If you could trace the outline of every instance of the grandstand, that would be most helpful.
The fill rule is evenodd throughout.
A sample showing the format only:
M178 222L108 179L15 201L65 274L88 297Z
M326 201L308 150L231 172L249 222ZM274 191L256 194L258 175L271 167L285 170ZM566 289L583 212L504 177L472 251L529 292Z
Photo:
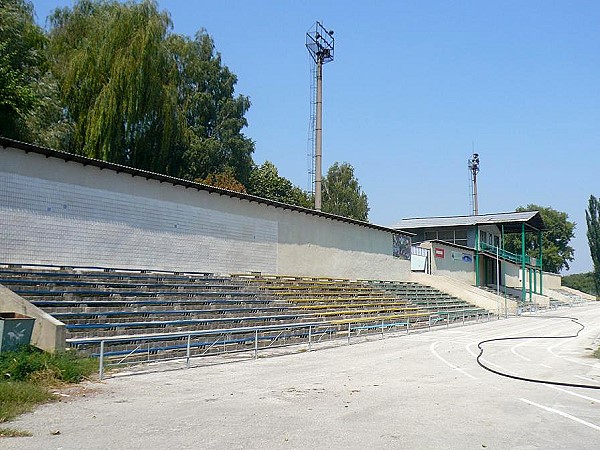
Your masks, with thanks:
M476 273L470 248L445 247L448 242L437 242L433 250L436 275L411 272L411 231L381 226L144 171L0 138L0 299L0 311L16 312L36 318L32 342L41 348L54 351L69 347L116 362L179 358L248 351L257 356L259 351L297 344L312 346L325 342L349 341L357 336L423 330L441 324L463 323L502 312L517 311L517 303L468 283Z
M303 277L249 273L225 276L208 273L177 273L94 268L36 267L5 264L0 270L0 284L65 324L66 344L84 353L114 361L136 362L149 359L156 360L248 351L305 343L310 344L372 333L421 329L437 324L490 317L488 312L429 287L416 283L369 281L355 281L322 277Z

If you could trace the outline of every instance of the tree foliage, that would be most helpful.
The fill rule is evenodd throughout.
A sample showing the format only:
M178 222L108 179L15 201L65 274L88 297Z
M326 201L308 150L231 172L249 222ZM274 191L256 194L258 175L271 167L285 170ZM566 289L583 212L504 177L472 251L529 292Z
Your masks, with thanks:
M50 19L50 57L68 119L73 123L72 134L64 141L66 150L91 157L190 179L204 179L211 174L226 173L229 168L239 182L247 185L252 165L253 142L240 132L247 124L244 116L251 104L245 96L233 97L237 78L222 64L211 37L202 30L192 39L172 33L170 14L158 10L156 2L150 0L119 2L115 0L78 0L72 8L57 9Z
M44 74L44 49L47 41L43 30L35 24L33 17L33 8L31 3L21 0L0 0L0 135L22 140L26 140L32 138L28 122L36 110L43 102L43 97L38 86Z
M172 56L176 63L178 76L177 85L177 103L179 107L178 114L182 131L182 139L176 151L182 155L181 176L191 179L205 176L211 173L222 173L230 169L236 179L247 186L253 165L252 156L255 144L241 132L248 124L244 116L250 107L250 100L243 95L234 96L234 88L238 78L228 68L222 65L220 53L215 52L214 40L202 29L193 39L178 35L171 35L167 43Z
M255 166L250 175L249 193L258 196L272 200L294 205L308 208L312 206L312 200L306 192L300 188L293 185L291 181L279 175L276 167L272 162L266 161L260 166Z
M322 211L367 222L369 209L367 196L362 190L357 180L354 175L354 170L353 166L347 163L341 163L335 162L329 169L326 176L323 180L322 187Z
M66 150L87 156L150 170L172 173L168 164L171 143L177 140L176 113L177 98L173 80L177 73L164 44L171 23L167 14L158 12L155 3L147 1L140 3L127 2L80 0L71 8L57 9L51 17L50 49L53 71L58 81L69 116L74 121L74 133Z
M588 203L588 208L586 211L587 233L588 242L592 259L594 266L593 276L596 295L600 295L600 201L591 194Z
M587 273L573 274L562 277L561 281L562 285L587 293L591 295L599 295L597 288L595 284L594 276L594 272L589 272Z
M545 207L533 204L530 204L524 207L517 207L516 212L533 211L539 211L542 218L547 229L543 233L543 245L542 243L543 256L542 267L545 272L558 273L563 269L569 269L569 262L573 261L574 257L574 249L568 244L574 236L575 223L568 220L568 214L558 211L550 207ZM526 254L535 258L539 257L539 246L537 234L527 233L525 242ZM504 245L505 249L516 254L521 254L521 238L520 234L506 235Z
M210 174L204 179L196 179L195 181L200 183L225 189L236 192L246 193L246 189L244 185L239 182L235 177L232 170L229 169L224 172L215 174Z

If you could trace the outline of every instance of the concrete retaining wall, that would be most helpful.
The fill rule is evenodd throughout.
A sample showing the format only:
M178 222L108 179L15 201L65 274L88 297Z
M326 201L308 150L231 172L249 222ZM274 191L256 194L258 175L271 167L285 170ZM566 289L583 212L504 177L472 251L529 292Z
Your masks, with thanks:
M13 312L25 315L35 319L31 340L32 345L46 351L52 352L65 351L65 325L61 322L3 286L0 284L0 312Z
M76 162L8 146L0 149L0 263L29 263L74 266L90 266L226 273L253 271L267 273L398 280L407 279L410 273L410 238L407 257L393 257L394 230L364 225L275 205L248 196L241 198L218 192L161 181L143 173L135 176L115 168L103 168L96 165Z
M480 289L467 283L460 281L456 279L443 276L412 273L411 280L426 285L433 287L441 291L454 296L496 314L515 314L517 310L517 302Z

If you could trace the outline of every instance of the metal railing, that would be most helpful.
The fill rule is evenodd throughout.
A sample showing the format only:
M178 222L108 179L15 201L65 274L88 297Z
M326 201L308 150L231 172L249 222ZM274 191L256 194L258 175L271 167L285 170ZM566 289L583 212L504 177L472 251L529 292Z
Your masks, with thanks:
M522 255L516 254L490 244L483 242L479 242L479 250L488 252L498 256L498 257L518 264L522 264L523 260ZM537 258L526 255L525 258L525 264L529 265L533 267L539 267Z
M413 330L430 330L434 327L458 323L464 325L469 321L489 320L496 315L489 312L473 314L469 309L457 311L432 313L423 320L412 321L409 315L405 320L388 322L380 321L338 323L320 322L297 324L285 324L268 326L196 331L191 332L99 338L95 340L89 340L88 344L99 344L99 353L92 355L99 358L99 378L103 379L109 366L128 366L177 360L185 362L185 367L189 369L192 358L239 353L244 353L255 359L259 357L259 352L286 347L295 347L296 351L312 351L317 344L326 342L351 344L351 338L374 336L379 336L383 340L386 330L389 335L400 331L404 334L408 334Z

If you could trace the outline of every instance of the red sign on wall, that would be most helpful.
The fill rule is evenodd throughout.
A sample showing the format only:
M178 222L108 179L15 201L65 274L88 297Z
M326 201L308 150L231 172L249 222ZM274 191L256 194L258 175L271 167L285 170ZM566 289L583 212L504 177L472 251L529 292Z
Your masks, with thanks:
M434 251L435 249L434 253L436 258L444 258L445 256L445 249L441 248L435 248Z

